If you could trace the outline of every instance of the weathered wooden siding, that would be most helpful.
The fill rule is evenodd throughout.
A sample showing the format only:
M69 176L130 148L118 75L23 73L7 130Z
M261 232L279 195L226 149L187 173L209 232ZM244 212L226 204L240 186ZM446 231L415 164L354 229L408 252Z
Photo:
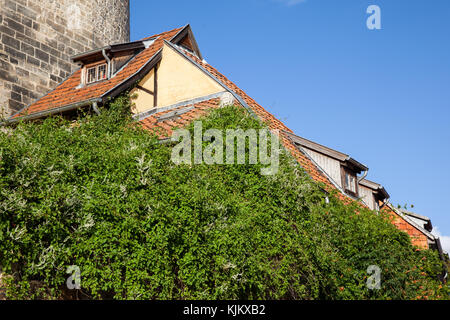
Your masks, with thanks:
M361 197L363 201L371 210L375 210L375 200L373 195L373 191L371 189L361 185L359 185L359 197Z
M340 163L339 161L327 156L312 150L304 147L304 149L308 154L326 173L342 188L341 171Z

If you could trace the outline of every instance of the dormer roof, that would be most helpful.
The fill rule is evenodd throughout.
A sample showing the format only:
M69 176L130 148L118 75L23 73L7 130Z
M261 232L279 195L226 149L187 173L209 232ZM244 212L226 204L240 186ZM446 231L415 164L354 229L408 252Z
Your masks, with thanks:
M433 228L430 218L427 217L413 212L408 211L404 209L399 209L400 212L407 216L415 222L420 225L425 229L430 232L434 229Z
M77 63L86 64L101 60L104 58L103 53L105 53L111 56L116 53L127 52L138 52L144 50L145 45L143 40L138 41L120 44L111 45L96 49L76 55L71 58L72 62Z
M76 56L71 59L76 62L86 63L104 59L103 54L104 50L111 54L128 50L135 50L139 51L127 64L116 73L111 76L108 80L99 82L89 86L80 86L82 78L82 69L77 70L56 88L29 106L21 110L6 121L6 123L13 123L23 119L32 120L78 108L96 103L101 103L115 96L130 87L160 59L161 51L165 41L178 45L188 50L195 56L201 58L201 54L192 32L190 26L186 26L151 36L138 41L122 44L108 46L87 52Z
M382 185L379 184L374 182L367 179L362 179L364 180L359 181L359 184L366 187L371 189L374 191L379 193L382 199L380 200L389 199L390 197L390 196Z
M296 145L309 149L327 156L339 161L344 164L346 164L351 167L356 171L354 172L360 173L368 170L368 167L359 162L348 155L336 150L330 148L312 141L299 136L292 133L287 133L288 135Z

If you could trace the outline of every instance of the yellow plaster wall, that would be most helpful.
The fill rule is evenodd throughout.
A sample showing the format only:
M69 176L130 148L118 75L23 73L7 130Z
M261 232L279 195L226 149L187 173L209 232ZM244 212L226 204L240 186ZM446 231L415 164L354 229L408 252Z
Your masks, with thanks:
M135 106L133 112L138 113L154 108L154 97L148 93L138 88L134 88L130 93L130 96L132 96L132 101ZM139 85L153 92L154 92L154 70L152 70L140 81ZM133 96L137 96L134 99Z
M221 86L172 48L165 44L163 48L162 59L158 66L157 77L158 86L157 95L157 107L164 107L188 100L197 98L212 94L218 93L224 90ZM154 108L152 96L139 89L131 91L138 94L138 98L133 101L136 105L135 112L139 113ZM153 84L154 74L153 71L140 82L141 86L154 92Z

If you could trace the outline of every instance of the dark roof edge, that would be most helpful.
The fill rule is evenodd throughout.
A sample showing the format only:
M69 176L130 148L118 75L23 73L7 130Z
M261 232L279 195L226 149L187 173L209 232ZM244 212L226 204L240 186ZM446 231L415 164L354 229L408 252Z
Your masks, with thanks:
M100 48L96 48L70 57L70 60L75 63L82 59L82 58L87 57L94 54L100 53L104 50L108 50L112 47L108 45Z
M388 203L388 206L396 213L404 219L411 225L428 237L430 240L435 241L436 241L437 237L435 236L430 232L426 230L422 227L412 220L406 215L399 210L395 208L392 204Z
M367 179L364 179L360 181L360 184L367 187L372 189L377 190L382 187L381 185L377 183Z
M319 153L323 154L341 162L347 162L354 166L362 171L367 171L368 167L359 162L348 155L341 152L325 146L304 138L294 134L295 133L288 133L291 137L294 143L295 143Z
M0 122L0 126L10 125L21 121L32 120L51 115L76 109L87 106L97 102L102 102L102 98L94 98L76 103L67 105L60 107L33 113L32 114L15 118L9 119L1 123Z
M99 54L104 50L112 51L113 52L117 52L129 50L134 49L144 48L144 41L140 40L138 41L129 42L123 43L119 43L98 48L88 51L75 55L70 58L74 63L81 61L82 59L90 56L95 54Z
M331 157L339 161L345 161L349 159L349 155L343 153L325 146L304 138L297 135L296 134L287 132L288 135L290 136L294 143L302 145L304 147L311 149L315 151Z
M299 151L307 157L313 164L317 169L320 172L334 185L336 189L346 196L354 200L359 200L359 199L350 195L346 193L345 192L343 188L330 176L328 174L325 170L323 170L321 166L305 151L301 145L295 143L293 139L292 138L292 134L284 130L282 130L283 133L288 134L288 138L292 141Z
M141 68L132 75L123 81L113 88L109 90L101 96L103 98L116 96L133 85L134 81L137 81L142 73L147 73L161 60L162 56L162 51L163 47L161 47ZM178 36L187 29L189 30L190 28L189 24L180 29L170 40L170 41L164 40L164 43L170 43ZM144 41L151 40L149 39ZM142 42L145 40L141 40Z
M191 28L190 24L188 24L182 28L170 41L174 43L175 42L176 42L188 34L191 39L193 44L195 52L193 53L198 56L200 60L203 60L203 58L197 42Z
M368 171L369 169L368 167L354 159L355 158L351 158L347 159L347 162L351 164L362 171Z
M151 70L160 60L162 56L162 47L138 70L133 74L126 79L121 82L114 87L100 96L104 99L107 98L112 98L116 96L131 87L134 83L136 81L140 79L141 74L145 74Z
M244 100L241 96L218 79L207 70L200 65L195 61L193 60L188 56L176 45L166 40L164 40L164 44L165 43L169 46L175 50L199 69L215 81L225 89L225 90L230 92L242 106L246 108L249 112L251 114L257 118L259 119L251 108Z
M426 221L428 222L432 220L428 217L412 212L403 209L399 209L401 212L409 216L411 216L420 220Z
M364 180L359 181L359 184L363 186L371 189L375 191L379 192L383 195L385 199L389 199L390 197L390 196L383 186L377 183L367 179L362 179Z

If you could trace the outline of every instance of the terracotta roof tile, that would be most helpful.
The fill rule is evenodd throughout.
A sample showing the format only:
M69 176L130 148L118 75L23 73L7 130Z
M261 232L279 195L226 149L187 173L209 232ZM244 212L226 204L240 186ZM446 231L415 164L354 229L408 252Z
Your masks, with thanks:
M337 189L334 185L308 157L299 150L289 138L287 134L282 131L292 132L289 128L267 111L233 83L211 66L183 49L183 53L189 57L194 62L202 67L212 75L241 97L262 121L264 121L269 128L280 130L280 140L284 146L293 156L311 177L313 179L318 182L323 183L328 190ZM413 245L426 250L428 246L427 236L412 226L406 221L392 210L386 209L394 219L394 225L400 230L405 232L410 235ZM211 106L211 102L219 104L218 102L210 100L200 104L195 105L195 111L190 112L181 116L182 119L192 120L202 116L198 110ZM347 196L338 192L338 197L347 204L354 201ZM365 207L367 207L363 204L359 204ZM186 122L180 123L184 125Z
M79 89L75 88L80 84L81 70L77 70L65 81L54 90L30 106L15 117L52 109L100 97L134 74L141 68L162 48L164 41L173 38L182 28L170 31L142 39L146 40L158 37L152 45L140 53L122 70L112 79ZM211 66L183 49L184 54L195 63L204 69L221 82L241 98L256 115L272 130L280 130L280 140L284 146L315 181L323 183L328 190L337 189L334 185L310 159L295 146L284 131L288 132L292 131L227 78ZM206 114L208 110L219 107L220 100L216 98L195 104L193 109L183 114L159 122L159 117L186 106L154 114L140 121L141 126L154 133L160 138L169 138L176 127L181 128L186 126L192 121ZM411 236L413 244L423 248L428 247L426 237L409 224L394 212L390 210L394 223L399 229L407 232ZM345 202L349 203L354 200L339 192L338 197Z
M83 102L92 99L100 97L134 74L148 62L150 58L154 56L162 47L165 40L169 40L175 36L183 28L178 28L173 30L150 37L151 38L158 37L150 47L142 51L111 79L81 88L77 89L81 81L81 69L76 71L55 89L34 103L13 117L17 117L53 109L72 104Z
M300 152L283 131L293 132L279 120L261 106L236 85L213 67L188 52L183 50L183 53L187 56L194 62L203 68L225 85L241 97L258 117L272 130L280 130L281 140L285 148L289 150L293 156L297 159L302 166L313 179L317 181L322 182L328 187L335 189L333 184L310 160L307 156Z
M206 114L209 110L220 107L220 98L215 98L213 99L207 100L194 104L192 109L184 113L162 121L158 121L158 118L172 112L184 109L188 106L182 106L172 109L156 113L140 121L141 125L146 129L157 135L160 139L164 139L169 138L172 134L172 130L176 128L183 128L189 125L193 121L200 118Z

